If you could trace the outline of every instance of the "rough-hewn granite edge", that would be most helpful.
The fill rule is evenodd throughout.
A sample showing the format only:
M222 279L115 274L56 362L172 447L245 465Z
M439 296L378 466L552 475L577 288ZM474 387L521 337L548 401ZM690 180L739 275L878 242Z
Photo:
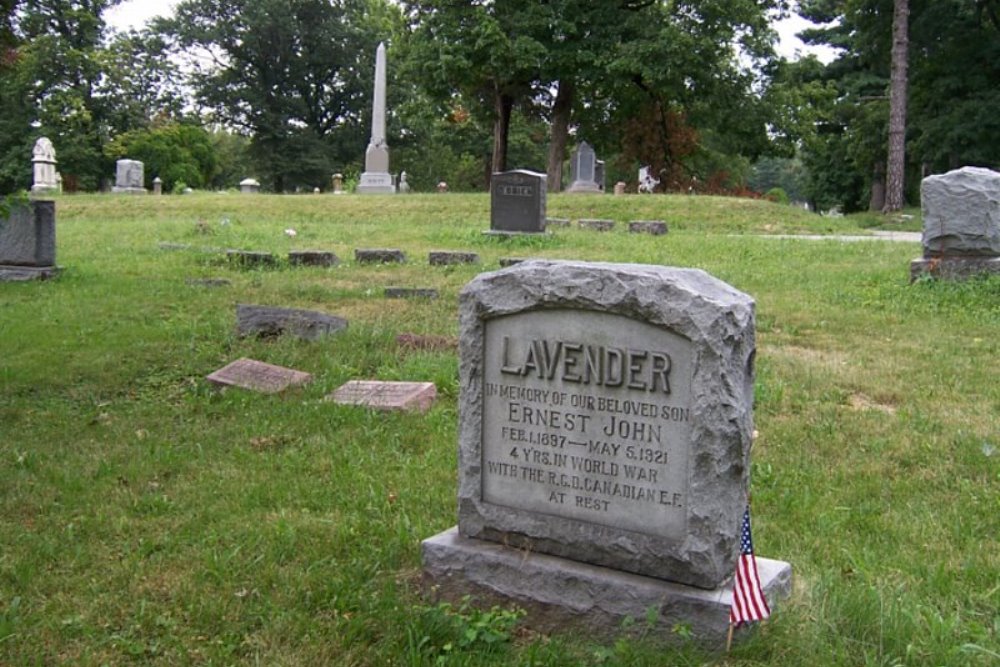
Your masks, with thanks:
M577 632L607 640L622 634L622 623L627 616L639 622L636 628L642 630L650 608L658 610L653 636L665 642L685 641L671 630L680 623L691 629L693 640L706 648L720 650L724 647L733 590L729 581L714 590L706 590L547 555L527 552L491 542L461 537L455 527L422 542L424 583L436 599L458 602L468 595L482 607L515 605L526 610L529 627L540 632ZM763 589L773 612L792 592L792 568L790 563L757 557L757 563Z
M462 289L460 301L459 529L463 536L489 539L543 552L705 588L715 588L733 573L738 546L740 520L746 504L752 423L754 331L754 299L702 271L658 266L533 260L503 270L481 274ZM694 373L691 386L691 435L694 442L689 458L688 535L682 542L594 524L493 505L482 500L482 367L485 325L489 319L539 309L578 309L617 314L663 327L692 341Z

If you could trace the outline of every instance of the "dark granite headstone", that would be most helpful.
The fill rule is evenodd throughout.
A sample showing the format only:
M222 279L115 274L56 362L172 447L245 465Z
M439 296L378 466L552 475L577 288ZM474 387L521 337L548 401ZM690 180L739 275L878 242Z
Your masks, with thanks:
M0 281L14 281L49 278L59 271L55 266L55 203L51 201L36 200L25 204L14 204L6 217L0 217Z
M546 217L546 174L523 170L493 173L491 184L491 233L544 233Z
M237 304L237 329L240 336L254 335L263 337L276 336L287 333L305 340L316 340L324 336L334 334L348 327L348 323L346 319L314 311L247 304Z

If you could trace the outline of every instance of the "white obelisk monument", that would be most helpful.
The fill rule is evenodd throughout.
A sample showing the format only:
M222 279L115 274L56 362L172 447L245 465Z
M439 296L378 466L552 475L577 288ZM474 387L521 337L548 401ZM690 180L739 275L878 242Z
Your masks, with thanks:
M356 191L361 194L394 194L395 189L389 169L389 153L385 138L386 84L386 59L384 43L380 43L377 49L373 101L372 128L370 141L366 151L365 170L362 174Z

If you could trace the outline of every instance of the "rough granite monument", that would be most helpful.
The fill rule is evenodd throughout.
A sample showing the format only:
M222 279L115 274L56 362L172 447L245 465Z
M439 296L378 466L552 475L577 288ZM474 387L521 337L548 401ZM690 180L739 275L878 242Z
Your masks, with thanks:
M978 274L1000 274L1000 174L985 168L966 167L940 175L928 176L921 183L921 199L923 223L923 258L911 261L911 281L925 275L954 280L962 280Z
M655 266L533 260L475 278L460 294L460 380L458 526L423 542L424 575L439 596L456 601L469 594L482 604L513 603L528 610L530 624L538 630L576 626L597 636L615 635L625 617L643 619L652 608L665 640L676 623L685 624L699 642L719 645L726 635L742 516L748 500L755 349L754 300L702 271ZM790 592L791 568L787 563L757 558L763 586L773 602Z
M385 137L386 91L386 56L384 43L380 43L377 49L374 85L371 138L365 154L365 170L361 175L356 191L361 194L395 194L393 178L389 171L389 152Z
M136 160L122 159L117 161L116 166L116 183L112 190L113 193L137 194L147 194L147 191L144 187L144 166L143 162Z

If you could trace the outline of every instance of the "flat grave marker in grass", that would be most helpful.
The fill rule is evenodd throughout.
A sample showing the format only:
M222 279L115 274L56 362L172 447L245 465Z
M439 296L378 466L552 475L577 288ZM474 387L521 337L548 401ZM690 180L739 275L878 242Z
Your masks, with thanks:
M349 321L343 318L315 311L249 304L237 304L236 313L238 335L243 336L259 336L264 337L290 334L304 340L317 340L322 337L337 333L348 327Z
M644 233L652 235L663 235L667 233L668 229L665 221L653 220L639 220L629 222L627 230L631 233Z
M615 225L615 221L610 219L579 219L578 224L581 229L587 229L602 232L611 231Z
M210 374L205 378L211 383L225 387L233 386L263 393L279 393L291 387L301 386L308 383L312 380L312 374L247 358L241 358Z
M480 260L479 254L472 252L448 251L432 251L428 253L428 263L433 266L443 266L463 264L478 264Z
M358 263L365 264L369 264L374 263L378 264L391 263L405 263L406 259L405 253L401 250L397 249L355 249L355 259Z
M439 291L434 288L413 288L392 286L384 288L384 297L390 299L435 299L439 298Z
M650 606L661 610L656 623L667 631L677 623L689 624L696 641L724 646L742 516L747 503L755 354L754 300L702 271L655 266L535 260L476 277L460 294L459 526L424 542L425 576L450 600L470 594L492 604L504 596L527 608L538 628L559 627L571 620L613 634L626 615L642 619ZM764 588L776 598L790 591L790 565L759 558Z
M344 405L355 405L380 410L425 412L430 409L436 397L436 386L430 382L370 381L358 381L347 382L328 396L328 400Z
M288 255L289 264L293 266L308 266L329 267L338 265L340 261L336 254L330 251L308 250L303 250L299 251L290 251Z

